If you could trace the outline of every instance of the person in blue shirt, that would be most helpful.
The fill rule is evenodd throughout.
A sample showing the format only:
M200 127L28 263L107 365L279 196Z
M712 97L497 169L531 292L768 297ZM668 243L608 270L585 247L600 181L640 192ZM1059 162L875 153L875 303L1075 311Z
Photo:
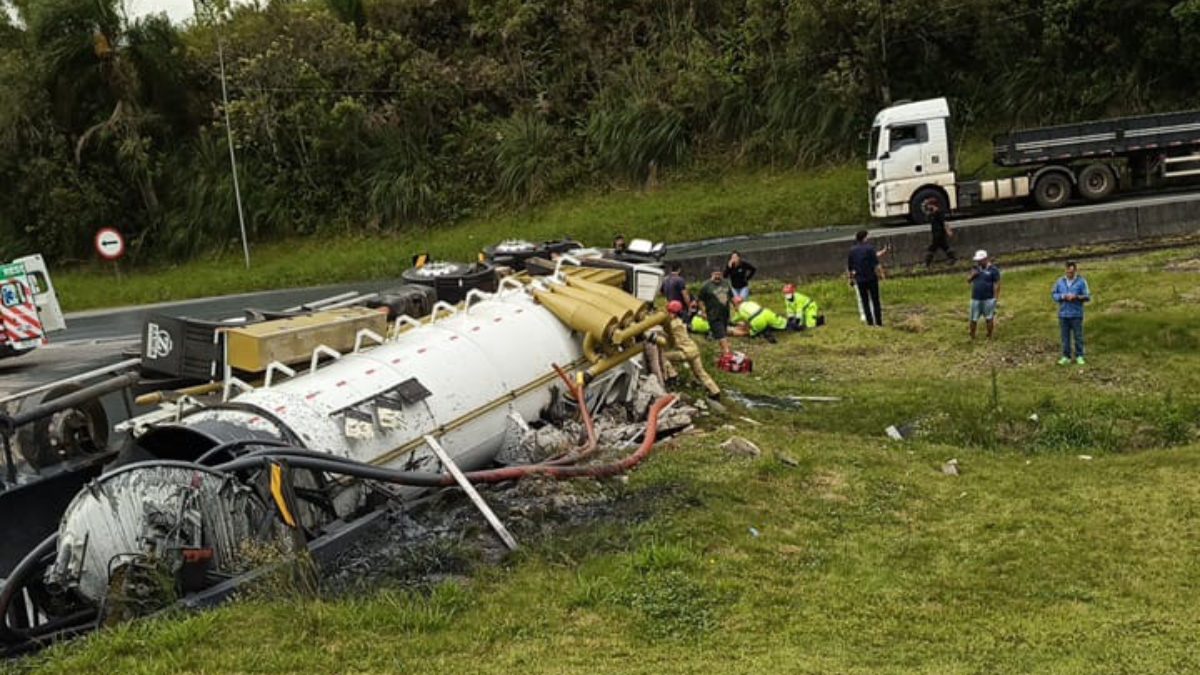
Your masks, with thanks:
M988 339L992 339L997 305L1000 293L1000 269L993 264L986 251L981 249L976 252L973 258L975 265L966 281L972 286L970 309L969 333L972 340L976 337L977 322L981 318L985 319Z
M1085 279L1078 275L1076 262L1068 260L1064 276L1055 283L1052 292L1052 298L1059 306L1058 314L1062 346L1062 357L1058 360L1058 365L1069 365L1072 359L1071 342L1073 336L1075 363L1085 366L1083 321L1084 315L1084 305L1091 300L1090 290Z
M880 296L879 280L884 277L884 272L880 259L887 255L889 248L885 247L877 252L867 230L859 230L855 236L856 244L849 253L847 266L849 283L857 291L860 303L860 310L867 325L882 327L882 310Z

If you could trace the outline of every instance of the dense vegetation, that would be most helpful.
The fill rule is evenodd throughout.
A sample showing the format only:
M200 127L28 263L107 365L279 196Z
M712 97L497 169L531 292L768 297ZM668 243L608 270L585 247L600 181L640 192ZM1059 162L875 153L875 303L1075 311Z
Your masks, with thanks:
M481 518L465 518L467 532L436 550L411 549L387 562L360 596L304 599L270 586L253 599L206 613L127 624L12 667L58 673L164 672L799 673L1190 673L1200 671L1195 635L1200 626L1198 545L1200 373L1195 367L1200 340L1200 249L1194 247L1082 264L1096 299L1088 308L1088 366L1057 367L1057 328L1049 292L1060 265L1006 268L995 341L970 343L965 335L967 287L959 274L887 280L884 292L890 327L875 331L859 323L855 302L840 279L805 285L829 315L829 325L810 334L783 336L775 346L743 339L735 344L756 358L753 375L715 373L722 386L752 395L833 395L842 400L793 410L741 409L699 420L700 432L665 445L624 481L504 488L526 497L488 497L524 547L498 565L482 560L468 543L492 536ZM758 459L731 456L719 446L732 435L743 435L762 446ZM430 568L455 575L430 589L413 589L407 581ZM577 504L592 504L606 494L612 510L579 522ZM916 435L904 442L888 441L884 427L911 423ZM758 284L755 295L778 308L778 285ZM944 475L941 466L957 458L962 475ZM534 494L566 495L540 508Z
M883 100L948 95L954 100L960 123L972 130L1191 104L1200 53L1200 1L1194 0L684 0L260 0L222 8L222 0L201 3L208 11L180 28L159 17L130 19L117 0L0 0L0 121L0 257L37 250L61 261L90 258L90 236L100 225L118 226L129 235L135 260L183 259L236 242L238 222L225 139L228 118L239 155L248 230L259 241L297 234L426 230L497 207L520 209L563 190L627 185L642 188L685 166L808 166L858 154L860 133ZM217 40L224 44L231 103L221 105Z

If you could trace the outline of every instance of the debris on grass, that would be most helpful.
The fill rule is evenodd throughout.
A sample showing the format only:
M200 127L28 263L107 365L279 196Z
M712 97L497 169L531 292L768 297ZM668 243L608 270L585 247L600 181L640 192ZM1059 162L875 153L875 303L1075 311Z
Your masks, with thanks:
M740 436L733 436L720 445L725 452L732 456L758 458L762 453L760 448L752 442Z
M960 474L959 464L957 459L950 459L943 464L941 468L943 474L951 476L959 476Z

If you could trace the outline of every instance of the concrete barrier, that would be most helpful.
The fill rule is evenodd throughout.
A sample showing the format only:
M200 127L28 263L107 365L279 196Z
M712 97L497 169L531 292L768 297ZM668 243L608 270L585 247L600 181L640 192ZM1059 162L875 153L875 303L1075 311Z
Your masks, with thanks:
M997 256L1046 249L1058 249L1200 233L1200 198L1119 207L1108 210L1067 214L1041 213L1032 218L1004 218L957 224L950 222L956 234L951 244L960 258L967 259L979 248ZM796 278L845 274L848 250L854 245L853 235L841 233L807 242L771 246L761 241L745 255L765 278ZM928 228L915 226L871 231L877 247L891 246L890 265L907 266L922 264L930 239ZM699 281L707 277L712 268L725 266L727 254L690 255L685 252L669 259L681 263L686 278ZM746 244L755 240L730 243L730 250Z

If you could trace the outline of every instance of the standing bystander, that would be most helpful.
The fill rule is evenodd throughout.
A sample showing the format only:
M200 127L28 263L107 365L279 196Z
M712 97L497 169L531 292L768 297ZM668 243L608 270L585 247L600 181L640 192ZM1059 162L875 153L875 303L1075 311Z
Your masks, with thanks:
M869 325L882 327L882 310L880 296L879 281L884 275L880 259L886 256L889 249L885 247L877 252L867 230L861 230L856 235L856 244L851 250L848 257L848 274L850 285L856 289L861 303L864 321Z
M724 277L728 279L734 293L744 300L750 297L749 282L757 271L755 266L742 259L738 251L733 251L723 273Z
M681 265L677 262L672 262L670 266L670 273L662 280L661 291L667 302L676 301L680 302L683 309L680 313L680 318L686 326L690 319L691 298L685 280L681 274Z
M925 259L926 270L930 268L937 250L944 251L951 266L957 262L956 255L949 245L949 239L954 237L954 231L946 222L944 213L936 201L930 201L927 211L927 215L931 230L931 241Z
M973 258L975 264L966 281L971 285L971 300L969 314L969 333L971 340L975 339L978 319L982 318L986 320L987 336L989 341L993 336L997 304L1000 296L1000 270L992 262L986 251L981 249L976 252Z
M1062 357L1058 360L1059 365L1069 365L1072 359L1071 344L1073 336L1075 361L1079 365L1085 365L1083 321L1084 317L1084 304L1091 301L1090 290L1086 280L1078 275L1076 262L1069 260L1066 264L1065 274L1055 284L1052 291L1052 298L1059 306L1058 314L1062 349Z
M719 341L723 353L730 353L732 349L727 335L731 311L730 306L733 292L729 284L723 277L723 269L716 268L711 271L710 279L702 286L699 295L703 313L709 327L709 336Z

